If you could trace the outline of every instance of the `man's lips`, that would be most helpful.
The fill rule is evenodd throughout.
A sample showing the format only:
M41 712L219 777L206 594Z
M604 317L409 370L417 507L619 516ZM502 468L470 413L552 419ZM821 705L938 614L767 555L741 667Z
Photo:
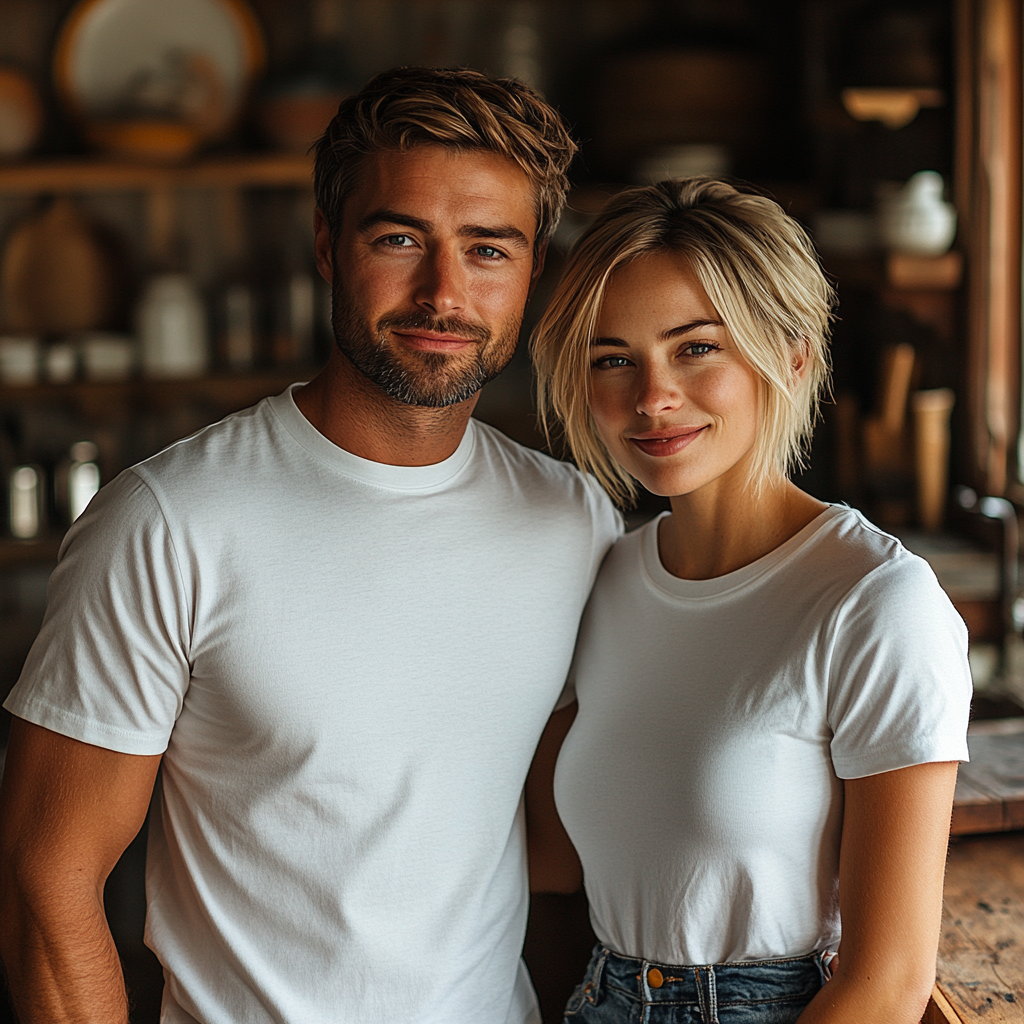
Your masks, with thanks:
M392 333L404 344L422 351L449 352L459 351L465 348L478 344L477 339L469 338L462 336L419 329L392 330Z
M667 428L657 431L647 432L627 438L630 443L649 456L660 457L676 454L684 449L706 430L706 426L694 427Z

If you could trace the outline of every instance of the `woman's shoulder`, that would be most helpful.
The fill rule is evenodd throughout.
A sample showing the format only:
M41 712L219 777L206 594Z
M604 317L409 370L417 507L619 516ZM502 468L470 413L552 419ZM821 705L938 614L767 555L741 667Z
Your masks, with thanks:
M823 515L824 523L804 552L810 562L819 567L828 567L828 576L843 577L850 589L860 587L869 591L879 587L885 589L904 586L918 587L923 584L940 589L934 573L927 561L907 549L899 538L888 533L867 519L859 510L843 505L832 505Z
M965 627L928 562L905 547L901 541L872 523L860 511L844 506L833 506L832 528L822 537L821 564L828 564L833 572L844 575L844 595L836 610L840 621L844 620L847 628L854 622L870 623L889 632L912 627L919 636L920 627L926 624L944 629L952 627L957 634Z

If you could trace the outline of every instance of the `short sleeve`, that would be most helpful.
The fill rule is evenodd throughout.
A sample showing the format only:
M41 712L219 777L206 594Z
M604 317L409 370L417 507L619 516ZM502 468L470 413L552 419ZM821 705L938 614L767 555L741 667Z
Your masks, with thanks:
M828 716L832 731L831 756L839 778L858 778L921 763L968 760L966 733L973 689L967 656L967 634L965 625L924 560L903 551L867 575L849 594L835 617L829 673Z
M188 604L171 535L155 495L131 469L103 488L67 535L48 586L46 616L20 677L4 706L14 715L55 732L101 747L131 754L158 754L165 750L190 681Z

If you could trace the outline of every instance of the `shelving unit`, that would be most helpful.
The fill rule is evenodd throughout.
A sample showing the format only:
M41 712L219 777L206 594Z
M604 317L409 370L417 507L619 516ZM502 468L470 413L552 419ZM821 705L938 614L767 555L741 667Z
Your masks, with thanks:
M242 216L241 193L249 189L312 191L312 156L300 154L214 154L180 165L158 165L95 157L74 157L0 165L0 196L73 195L135 192L143 195L146 205L146 247L155 258L171 249L179 194L191 190L211 190L217 193L221 233L232 230L237 236ZM65 384L43 383L24 386L0 383L0 409L57 406L93 425L118 424L135 415L162 415L184 406L199 407L211 421L280 392L290 383L312 377L314 367L279 367L242 373L215 371L201 377L174 379L80 380ZM62 535L59 531L31 541L0 538L0 569L54 562Z
M201 377L173 379L133 379L121 381L77 381L65 384L44 383L24 386L0 385L0 405L59 403L75 409L87 418L108 419L112 410L143 409L160 412L186 402L203 403L224 411L224 415L251 405L263 398L280 392L291 383L308 379L316 372L313 367L290 369L280 368L243 374L216 373Z
M63 533L53 533L42 537L29 540L22 540L6 537L0 538L0 572L15 567L52 563L56 562L58 551L63 538Z
M190 188L302 188L312 186L312 157L299 154L265 153L212 156L179 165L161 165L88 157L24 162L0 166L0 193L34 194L52 192L153 191Z
M146 195L148 248L157 257L169 250L173 231L176 192L192 189L220 190L226 198L223 205L227 219L237 218L238 193L244 189L312 189L312 159L310 155L281 153L243 154L213 155L183 164L162 165L92 157L32 161L0 166L0 195L66 195L109 192L142 192Z

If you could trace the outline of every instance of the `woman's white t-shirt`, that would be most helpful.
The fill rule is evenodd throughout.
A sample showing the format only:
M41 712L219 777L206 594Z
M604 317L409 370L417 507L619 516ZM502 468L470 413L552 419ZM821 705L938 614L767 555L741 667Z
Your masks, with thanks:
M837 878L845 780L927 762L967 760L966 730L971 692L966 629L926 563L846 506L831 506L781 547L746 567L713 580L676 579L660 564L656 521L622 539L606 557L581 626L573 677L580 710L557 763L555 790L558 808L583 863L594 928L599 939L616 952L672 964L706 964L796 956L835 946L840 937Z

